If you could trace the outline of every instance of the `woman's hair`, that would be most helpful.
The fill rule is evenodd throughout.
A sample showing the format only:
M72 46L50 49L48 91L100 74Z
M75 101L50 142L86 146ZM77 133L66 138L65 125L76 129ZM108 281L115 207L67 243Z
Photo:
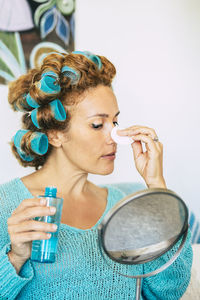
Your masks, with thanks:
M71 116L68 110L66 113L66 120L62 121L55 120L49 103L55 99L59 99L63 105L68 105L72 106L78 104L83 93L92 88L102 85L111 87L111 84L116 72L114 65L106 58L102 56L97 57L101 62L101 68L98 68L97 64L86 56L79 54L65 54L55 53L55 52L45 57L40 68L29 70L27 74L20 76L17 80L10 83L9 86L8 100L14 111L23 111L22 122L23 129L28 130L21 140L21 149L26 156L32 156L32 161L24 160L17 150L16 146L12 140L11 147L12 151L20 163L23 167L30 166L36 169L44 164L51 152L53 147L49 144L47 153L41 156L32 151L31 144L31 137L35 131L47 134L48 130L68 130ZM45 92L40 89L40 81L42 77L42 73L53 71L57 77L57 84L59 84L60 88L59 92L51 94ZM31 112L35 109L27 104L26 97L27 93L38 104L37 113L37 121L39 125L39 129L34 124L31 118ZM63 73L61 69L65 66L69 67L76 71L80 74L80 78L76 84L72 84L72 80Z

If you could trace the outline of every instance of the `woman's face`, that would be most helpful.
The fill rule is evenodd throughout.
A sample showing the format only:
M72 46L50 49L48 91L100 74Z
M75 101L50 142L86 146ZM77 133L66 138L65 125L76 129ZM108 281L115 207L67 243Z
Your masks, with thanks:
M116 144L111 137L111 131L113 127L117 125L119 110L116 98L110 87L99 85L99 86L88 91L81 102L77 105L70 122L70 128L68 132L66 141L62 144L65 154L72 164L79 169L86 171L88 173L105 175L113 172L114 166L114 159L109 159L109 157L102 157L113 152L116 152Z

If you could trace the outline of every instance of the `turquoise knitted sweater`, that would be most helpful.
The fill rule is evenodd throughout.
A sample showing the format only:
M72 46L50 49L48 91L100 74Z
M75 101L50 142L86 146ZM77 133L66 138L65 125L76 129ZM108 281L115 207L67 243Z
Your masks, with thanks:
M47 300L75 300L79 299L98 300L119 300L134 299L136 280L134 279L121 276L117 272L129 274L147 273L162 265L172 256L178 246L177 244L169 251L161 257L151 262L141 265L121 265L109 259L112 268L108 267L101 255L98 245L98 233L97 229L98 225L111 207L122 198L131 193L144 188L143 184L137 184L131 183L121 184L99 185L108 189L107 207L104 213L95 226L90 229L83 230L72 227L65 224L61 224L60 228L56 262L52 264L33 262L29 259L23 266L18 275L6 255L10 248L10 241L7 229L7 219L22 200L33 197L18 177L7 183L0 185L0 295L0 299L6 299L10 300L14 299L29 300L36 299ZM190 231L186 243L178 259L167 269L161 273L143 280L142 285L142 294L141 299L158 300L179 299L184 293L189 283L192 260L192 250L190 242Z

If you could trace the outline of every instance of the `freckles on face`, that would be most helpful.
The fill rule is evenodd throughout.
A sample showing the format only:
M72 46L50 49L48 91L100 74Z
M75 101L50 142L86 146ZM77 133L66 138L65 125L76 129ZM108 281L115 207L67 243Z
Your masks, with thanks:
M69 141L66 145L67 153L71 160L86 170L91 173L102 173L107 172L106 169L112 169L113 161L106 161L101 159L101 156L111 152L116 149L116 145L109 134L114 126L114 124L117 120L116 114L119 111L116 98L110 87L98 86L98 87L91 89L77 106L73 114L70 125L69 136ZM109 117L95 116L98 114L105 114ZM93 125L100 127L96 130Z

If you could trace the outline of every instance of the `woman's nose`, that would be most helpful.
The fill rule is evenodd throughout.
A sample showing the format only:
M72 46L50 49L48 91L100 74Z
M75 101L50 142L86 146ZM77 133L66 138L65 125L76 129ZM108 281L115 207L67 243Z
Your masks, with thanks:
M111 143L116 144L116 143L112 138L111 134L112 130L115 126L114 125L110 127L112 128L109 129L109 131L107 135L107 139L106 139L108 144L113 144Z

